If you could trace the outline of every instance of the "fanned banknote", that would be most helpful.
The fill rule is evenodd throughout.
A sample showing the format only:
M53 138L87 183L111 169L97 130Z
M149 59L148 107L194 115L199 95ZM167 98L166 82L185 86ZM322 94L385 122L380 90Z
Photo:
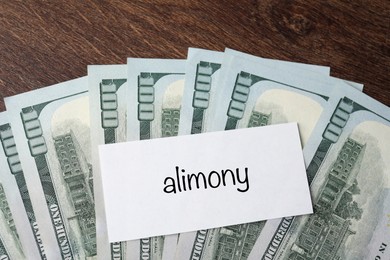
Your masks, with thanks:
M238 63L246 64L253 64L256 68L257 63L279 72L272 75L277 76L284 76L281 78L295 78L290 76L293 75L300 75L295 77L296 80L300 77L308 78L309 81L316 81L317 75L320 80L326 80L328 84L330 80L328 67L306 64L284 61L260 58L255 56L240 52L230 49L226 49L225 51L221 69L219 76L221 79L218 84L221 89L216 96L213 102L209 104L209 109L217 121L213 120L203 128L205 132L223 130L224 128L217 124L222 120L221 116L225 114L227 105L226 102L230 102L230 96L233 92L234 85L226 85L227 80L225 79L230 76L232 66L236 68ZM243 96L249 96L253 99L258 94L250 95L243 93ZM237 63L237 59L242 61ZM248 126L239 126L243 128ZM244 79L240 76L240 80Z
M129 58L127 62L128 70L128 99L127 122L127 140L143 140L171 136L176 136L178 133L181 105L184 88L185 64L185 60L151 59L145 59ZM172 255L176 249L177 235L169 235L150 238L146 238L139 240L137 245L130 250L133 259L162 259L163 255ZM146 157L144 163L154 163L148 162Z
M305 216L284 218L269 228L267 236L259 240L249 259L390 259L390 109L365 95L351 89L337 89L320 119L304 151L308 166L307 171L308 179L310 184L315 214Z
M34 211L28 190L25 182L24 173L21 166L11 127L7 115L7 111L0 113L0 197L1 201L0 208L0 259L47 259L40 234L40 230L36 221Z
M216 118L210 128L212 130L225 130L296 121L299 125L302 143L304 144L307 140L321 113L329 98L334 87L351 88L341 80L295 68L286 68L286 64L269 63L265 65L262 63L252 61L244 57L240 57L235 54L227 58L223 79L220 83L224 86L224 90L218 97L215 114Z
M88 67L88 76L5 99L8 112L0 114L0 259L137 259L142 260L203 259L390 259L390 109L350 88L362 89L364 85L329 77L330 67L265 59L229 49L221 52L190 48L187 62L183 60L128 58L128 65L93 65ZM268 125L295 121L299 125L316 215L285 218L186 233L113 243L108 243L97 145L128 141Z
M126 108L127 69L127 65L90 65L88 68L88 80L90 100L91 142L91 148L92 163L94 167L94 183L97 232L97 252L100 259L118 259L116 260L126 259L126 242L109 244L107 234L105 212L103 200L102 185L100 170L98 150L98 145L114 143L126 141Z
M24 173L27 185L34 208L38 208L35 212L38 223L45 223L44 227L40 225L41 233L48 259L96 259L96 232L95 209L93 192L93 179L92 174L89 120L88 87L87 76L5 99L6 106L10 113L11 124L22 168L26 169Z
M176 136L178 133L181 103L184 90L185 60L153 59L146 59L128 58L129 88L127 140L143 140L171 136Z
M186 72L185 83L181 113L182 116L180 120L179 131L179 135L188 134L194 134L204 132L204 126L209 125L208 121L213 119L213 110L214 106L210 109L210 104L212 104L219 92L225 91L222 87L218 88L218 79L221 71L221 67L225 54L232 55L243 56L250 60L261 62L266 65L277 65L287 70L303 69L324 75L329 75L330 67L282 61L277 60L265 59L240 52L230 49L226 49L225 53L221 52L207 50L194 48L189 48L186 65Z
M219 94L225 90L223 85L218 83L218 77L221 73L221 67L225 56L241 56L268 64L278 65L285 69L293 70L297 68L303 69L324 75L328 75L330 71L328 67L281 61L264 59L239 52L227 48L224 53L200 49L190 48L188 54L186 69L185 87L184 91L181 114L179 132L180 135L201 133L206 131L206 125L210 126L215 116L215 112L217 105L216 99ZM182 239L181 251L188 252L193 248L188 248L189 244L182 241L194 241L195 237L195 233L185 233L180 235ZM198 240L203 235L199 233ZM209 235L210 241L213 237ZM200 232L206 233L206 230Z
M208 50L189 48L186 65L185 84L183 95L182 106L180 113L181 114L179 126L179 135L191 134L195 134L204 132L204 127L213 120L213 114L208 105L213 102L218 91L222 90L217 88L218 76L220 72L224 54L223 52L212 51Z
M305 144L311 133L329 98L329 94L335 86L340 87L351 88L343 82L319 74L305 71L295 68L289 68L287 72L285 65L281 65L268 63L271 67L234 55L229 58L229 62L224 62L222 66L224 70L221 83L223 90L218 96L215 118L209 129L213 131L260 126L288 122L298 122L301 135L302 144ZM217 259L221 258L234 259L246 259L266 225L265 221L208 230L201 230L194 233L181 234L176 259Z
M186 66L186 71L185 86L184 90L179 131L179 135L201 133L207 131L206 127L210 126L215 114L218 105L216 99L219 93L225 91L224 87L218 84L219 75L229 68L221 68L225 57L225 63L232 56L244 57L249 60L256 62L260 62L265 65L278 66L278 69L284 69L292 72L298 68L298 73L305 69L307 75L311 71L313 76L317 73L324 75L329 75L330 71L329 67L276 60L262 58L226 48L224 53L220 52L193 48L189 48Z

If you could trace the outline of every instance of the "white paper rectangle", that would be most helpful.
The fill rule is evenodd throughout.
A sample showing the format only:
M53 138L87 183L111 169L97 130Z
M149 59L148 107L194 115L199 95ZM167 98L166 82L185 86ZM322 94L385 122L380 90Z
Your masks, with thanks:
M99 146L107 224L109 241L114 242L218 227L275 218L312 213L312 206L298 131L296 123L269 126L185 136L164 138Z

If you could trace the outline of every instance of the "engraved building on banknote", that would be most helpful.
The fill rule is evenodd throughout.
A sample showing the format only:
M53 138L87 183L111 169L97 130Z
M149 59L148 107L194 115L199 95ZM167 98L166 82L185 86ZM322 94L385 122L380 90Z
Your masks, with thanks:
M255 111L253 111L250 118L248 125L248 128L252 127L263 126L269 125L271 121L272 117L272 113L268 114L263 113Z
M73 132L71 130L69 133L55 137L54 140L56 151L61 167L64 179L66 183L68 192L70 195L71 201L73 205L78 225L81 231L85 251L89 256L96 255L96 226L94 205L90 182L92 171L91 165L87 161L81 148Z
M220 228L219 231L218 244L214 256L218 256L218 259L228 260L239 259L243 260L247 259L261 231L265 224L264 220L259 222L256 222L238 225L236 225Z
M335 161L327 172L326 180L320 189L319 196L314 206L316 214L310 215L300 232L297 239L291 248L289 259L297 259L301 260L312 259L324 260L333 259L344 259L343 254L343 248L349 236L356 234L354 231L350 230L351 218L360 219L362 211L353 199L353 195L360 193L356 179L359 172L362 159L364 155L365 145L361 144L349 137L343 145Z
M162 137L177 136L178 134L179 123L180 115L180 109L165 108L162 112Z
M14 221L6 196L4 189L2 184L0 182L0 208L4 217L5 221L13 235L16 237L18 236L16 232L16 227Z
M9 206L3 185L0 182L0 208L3 215L3 218L5 223L9 229L9 233L11 234L19 249L21 249L21 246L18 233L17 232L15 223Z

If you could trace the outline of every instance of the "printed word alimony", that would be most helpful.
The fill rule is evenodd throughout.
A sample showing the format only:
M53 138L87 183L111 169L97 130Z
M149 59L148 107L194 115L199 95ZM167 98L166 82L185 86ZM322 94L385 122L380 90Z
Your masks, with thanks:
M228 169L223 170L219 171L212 170L206 175L202 172L186 174L185 169L180 169L180 167L176 165L175 169L176 173L175 177L166 177L164 181L164 185L163 191L166 193L172 193L176 194L178 192L190 191L194 189L206 189L210 188L214 189L221 186L234 185L240 185L236 190L240 192L245 192L249 190L249 186L248 169L246 166L244 169L243 176L241 176L239 167L234 170Z

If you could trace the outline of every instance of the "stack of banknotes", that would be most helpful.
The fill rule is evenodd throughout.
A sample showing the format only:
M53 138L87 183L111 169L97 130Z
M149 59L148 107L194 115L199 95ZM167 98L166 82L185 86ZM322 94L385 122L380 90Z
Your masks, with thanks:
M87 76L14 96L5 99L7 111L0 114L0 207L0 259L133 259L146 260L179 259L390 259L390 108L362 93L363 85L328 76L331 69L327 67L265 59L229 49L222 52L190 48L186 60L129 58L126 65L89 65ZM251 127L259 127L288 122L298 122L315 214L270 220L179 234L112 243L108 242L97 146L105 144ZM145 165L154 162L144 158Z

